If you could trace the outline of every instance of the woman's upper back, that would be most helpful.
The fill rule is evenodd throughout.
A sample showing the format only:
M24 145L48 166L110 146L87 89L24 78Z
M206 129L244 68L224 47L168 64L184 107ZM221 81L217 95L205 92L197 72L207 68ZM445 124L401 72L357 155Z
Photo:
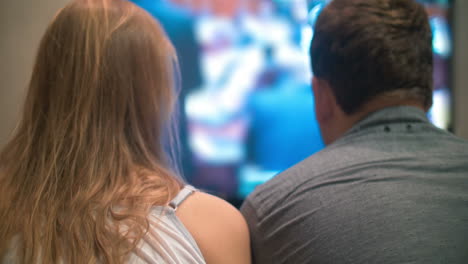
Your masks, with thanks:
M180 206L176 214L195 240L201 251L207 263L232 264L251 263L250 243L248 227L245 220L239 211L225 201L217 197L201 192L196 192Z
M223 263L227 264L250 263L251 259L248 229L245 221L238 211L222 199L203 193L195 191L192 186L185 186L168 206L155 206L148 215L149 227L144 237L139 241L138 245L129 256L128 260L129 264L155 263L184 264ZM2 263L16 263L14 255L17 246L13 245L10 252L2 259Z
M250 263L251 259L248 228L244 219L238 211L222 199L197 191L190 186L185 186L167 207L158 206L153 208L148 217L150 224L149 230L130 257L129 264L150 263L164 263L179 264L188 263L192 264L209 263L224 263L229 264Z
M185 186L171 202L168 206L157 206L152 209L148 217L150 226L146 234L140 242L138 246L131 255L128 262L133 264L142 263L188 263L199 264L206 263L200 250L196 242L177 216L176 213L178 206L192 195L195 190L189 186Z

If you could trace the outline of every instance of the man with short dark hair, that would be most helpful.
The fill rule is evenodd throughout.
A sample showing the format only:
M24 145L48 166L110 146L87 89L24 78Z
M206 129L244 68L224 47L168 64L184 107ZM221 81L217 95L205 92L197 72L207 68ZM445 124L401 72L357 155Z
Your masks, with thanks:
M333 0L322 12L317 20L310 52L314 74L313 87L316 113L326 148L260 186L248 197L241 209L250 226L254 263L468 263L468 142L434 127L427 119L425 113L432 105L432 74L431 31L424 7L412 0Z

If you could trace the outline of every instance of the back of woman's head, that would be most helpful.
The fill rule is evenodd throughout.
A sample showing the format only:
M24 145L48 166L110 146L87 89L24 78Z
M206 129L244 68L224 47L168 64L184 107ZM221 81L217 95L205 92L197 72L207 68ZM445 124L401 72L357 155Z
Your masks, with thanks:
M163 136L169 134L164 129L170 123L175 101L173 76L176 67L174 50L161 28L149 14L125 0L75 0L60 11L48 28L41 42L29 87L22 118L13 138L0 155L0 258L14 247L14 258L20 263L55 263L62 259L66 263L122 262L142 236L148 226L146 216L151 206L166 204L181 185L170 169L170 164L163 147Z

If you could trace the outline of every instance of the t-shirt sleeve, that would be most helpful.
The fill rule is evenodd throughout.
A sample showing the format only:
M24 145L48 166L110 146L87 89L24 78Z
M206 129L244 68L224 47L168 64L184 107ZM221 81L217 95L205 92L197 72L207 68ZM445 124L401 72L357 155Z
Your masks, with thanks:
M256 209L248 197L242 205L240 210L246 220L249 229L251 245L252 253L252 263L260 263L259 260L262 254L261 241L262 234L260 233L259 226L259 221Z

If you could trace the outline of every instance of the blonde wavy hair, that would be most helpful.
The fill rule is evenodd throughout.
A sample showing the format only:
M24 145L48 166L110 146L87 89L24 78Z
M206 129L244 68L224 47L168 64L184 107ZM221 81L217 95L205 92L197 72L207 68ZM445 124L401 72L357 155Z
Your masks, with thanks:
M172 114L176 104L175 80L177 65L174 49L156 20L143 10L124 0L74 0L60 11L49 26L41 42L30 82L21 120L11 140L0 154L0 258L13 254L16 263L123 263L149 228L147 217L152 206L167 204L181 188L182 182L172 168L173 163L164 150L173 149L173 144L165 144L167 135L175 135L166 127L173 122Z

